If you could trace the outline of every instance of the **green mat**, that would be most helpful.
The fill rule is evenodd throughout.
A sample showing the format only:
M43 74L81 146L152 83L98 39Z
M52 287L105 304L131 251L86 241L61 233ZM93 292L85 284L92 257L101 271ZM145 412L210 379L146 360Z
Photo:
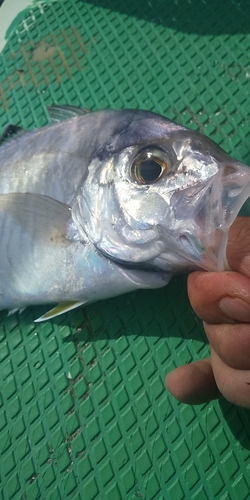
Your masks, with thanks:
M221 499L241 500L250 498L250 443L249 412L235 407L224 401L193 407L178 403L164 389L165 374L176 366L208 355L208 348L201 324L188 303L185 277L176 277L165 289L150 291L142 291L91 305L43 324L36 324L32 321L46 311L46 307L29 308L20 315L7 316L5 311L1 313L0 334L0 499L28 500L43 499L106 500ZM13 22L5 27L7 44L2 48L0 70L0 131L10 122L29 128L45 125L47 121L46 106L52 103L77 105L96 110L102 108L141 108L155 111L208 135L234 156L250 164L249 130L250 26L250 2L241 0L224 2L195 0L185 1L58 0L34 2L30 8L12 14Z

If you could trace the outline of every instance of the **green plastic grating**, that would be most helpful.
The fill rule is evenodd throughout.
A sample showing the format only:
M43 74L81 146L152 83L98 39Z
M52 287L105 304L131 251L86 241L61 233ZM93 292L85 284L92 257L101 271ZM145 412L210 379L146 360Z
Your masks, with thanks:
M190 308L187 297L185 277L177 277L163 290L142 291L91 305L44 324L36 324L32 321L48 309L44 307L26 309L21 315L7 316L6 312L1 313L0 336L0 500L66 499L81 500L171 500L192 499L241 500L250 498L250 445L249 412L235 407L224 401L194 407L180 404L167 394L164 385L165 374L176 366L209 355L201 323ZM0 57L0 130L10 122L30 128L44 125L47 121L46 106L52 103L80 105L91 109L132 107L153 110L210 136L229 152L242 161L250 163L248 106L250 67L249 1L226 2L190 0L144 2L105 0L95 1L59 0L53 2L39 1L17 15L7 30L7 42Z

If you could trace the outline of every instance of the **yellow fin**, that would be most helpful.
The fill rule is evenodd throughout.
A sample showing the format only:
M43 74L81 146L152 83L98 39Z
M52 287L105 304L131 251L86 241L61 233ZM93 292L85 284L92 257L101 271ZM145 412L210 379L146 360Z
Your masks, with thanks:
M73 301L63 302L59 304L43 315L34 321L36 322L40 322L51 319L62 314L74 309L84 304L86 304L87 300L83 300L85 301Z

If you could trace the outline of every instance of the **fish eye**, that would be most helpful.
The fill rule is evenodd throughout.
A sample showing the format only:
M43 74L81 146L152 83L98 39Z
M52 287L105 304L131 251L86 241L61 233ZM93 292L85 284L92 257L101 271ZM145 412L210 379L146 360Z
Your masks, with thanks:
M169 169L170 163L164 151L159 149L160 150L144 150L138 154L133 163L131 170L132 176L137 183L142 184L151 184L159 180L164 172Z

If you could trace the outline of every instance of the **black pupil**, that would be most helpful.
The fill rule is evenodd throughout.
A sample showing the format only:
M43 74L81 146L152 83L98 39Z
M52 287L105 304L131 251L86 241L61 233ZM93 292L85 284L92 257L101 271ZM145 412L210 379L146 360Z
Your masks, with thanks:
M158 179L162 171L162 168L155 160L151 159L147 159L140 164L140 175L144 182L152 182Z

